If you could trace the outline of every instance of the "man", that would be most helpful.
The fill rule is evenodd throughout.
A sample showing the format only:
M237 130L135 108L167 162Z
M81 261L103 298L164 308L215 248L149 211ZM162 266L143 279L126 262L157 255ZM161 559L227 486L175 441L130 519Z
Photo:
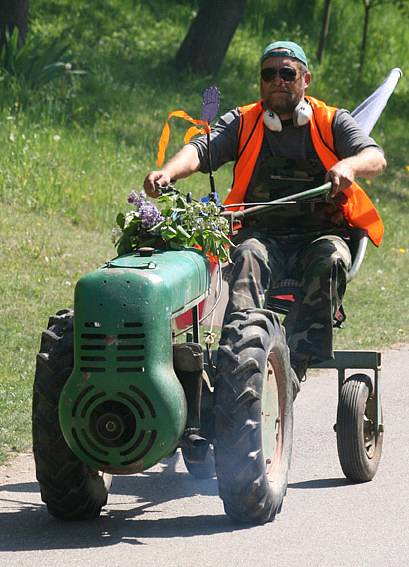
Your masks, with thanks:
M253 307L264 308L266 292L271 285L285 277L300 280L302 295L286 317L285 325L292 366L299 380L303 378L308 365L333 357L332 344L333 317L340 305L346 286L346 276L351 265L348 228L352 226L364 229L375 244L379 246L383 232L382 221L369 199L355 181L356 177L372 178L380 174L386 164L381 148L370 138L363 133L347 111L335 109L316 99L304 96L311 80L306 56L301 46L289 41L278 41L267 45L261 57L260 85L261 101L233 110L221 118L211 134L211 156L213 169L229 161L235 161L233 185L225 203L263 202L318 186L327 181L332 181L331 200L321 199L269 208L267 213L247 218L237 237L237 245L232 254L233 264L230 279L230 297L225 316L225 323L232 312ZM151 172L144 181L144 187L149 196L158 196L157 188L198 171L207 172L209 168L206 137L201 137L188 144L158 171Z

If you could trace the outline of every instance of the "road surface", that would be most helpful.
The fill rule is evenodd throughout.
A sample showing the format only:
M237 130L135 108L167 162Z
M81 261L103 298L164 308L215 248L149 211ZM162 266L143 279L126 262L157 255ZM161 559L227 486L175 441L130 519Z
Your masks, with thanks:
M338 462L335 434L332 429L336 413L336 374L332 371L319 371L310 376L303 386L295 406L295 437L289 487L281 514L273 523L255 527L233 525L225 515L218 495L216 479L197 481L189 476L178 456L140 475L115 478L108 504L100 518L92 522L63 523L50 517L41 501L31 454L21 455L7 467L0 467L0 566L74 566L215 567L291 566L304 567L401 567L409 564L409 346L386 352L383 357L382 383L385 430L383 456L376 478L371 482L354 486L345 480Z

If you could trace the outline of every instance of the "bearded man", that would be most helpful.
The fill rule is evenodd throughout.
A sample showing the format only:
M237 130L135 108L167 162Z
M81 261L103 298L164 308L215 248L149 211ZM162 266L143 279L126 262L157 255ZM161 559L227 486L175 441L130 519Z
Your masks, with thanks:
M233 183L225 203L260 203L303 191L332 181L331 199L317 199L269 208L265 214L246 218L235 242L229 279L230 296L225 315L225 325L234 312L254 308L264 308L268 290L274 283L288 277L300 281L301 291L299 300L294 303L285 320L286 335L291 357L291 364L298 379L302 379L308 366L333 357L332 342L333 317L340 306L346 287L347 274L351 266L351 253L348 245L351 227L363 229L375 245L380 245L383 233L382 222L370 199L354 180L358 177L373 178L380 174L386 165L382 150L373 139L364 134L349 112L332 107L317 99L305 95L312 78L303 48L291 41L276 41L266 47L260 59L260 101L237 108L224 115L212 130L210 150L212 167L216 169L228 161L235 162ZM161 170L150 172L143 183L148 195L155 197L159 194L158 187L200 171L209 172L207 137L203 136L192 141L167 162ZM299 385L295 379L294 391L298 391Z

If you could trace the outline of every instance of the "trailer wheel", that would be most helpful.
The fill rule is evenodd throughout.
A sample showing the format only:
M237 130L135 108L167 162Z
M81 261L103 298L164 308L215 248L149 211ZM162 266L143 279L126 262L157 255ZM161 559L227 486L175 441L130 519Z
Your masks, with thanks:
M234 313L228 325L224 327L219 347L215 388L215 458L219 489L226 513L235 521L256 524L262 524L272 520L280 510L287 489L289 468L291 459L293 426L293 391L289 353L278 317L268 310L254 309Z
M59 422L58 404L62 389L73 368L73 310L58 311L55 317L50 318L48 328L42 335L41 345L37 360L33 394L32 426L33 432L33 449L37 476L40 486L42 499L46 504L50 514L64 520L81 520L94 518L99 516L101 509L106 503L112 477L96 470L92 470L75 456L68 446L63 436Z
M383 431L376 435L375 424L376 401L370 378L364 374L355 374L347 379L342 387L338 405L336 429L337 435L337 445L339 458L342 469L346 477L356 482L364 482L372 480L376 473L381 458L383 439Z

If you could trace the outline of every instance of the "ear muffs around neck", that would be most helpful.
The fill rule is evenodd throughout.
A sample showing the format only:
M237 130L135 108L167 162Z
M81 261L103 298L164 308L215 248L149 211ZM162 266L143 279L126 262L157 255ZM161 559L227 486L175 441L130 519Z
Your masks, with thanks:
M298 103L293 112L292 119L295 127L300 127L304 126L308 124L311 118L312 114L312 108L307 100L303 99ZM282 132L282 123L279 116L275 112L270 110L265 110L263 119L265 126L270 130L274 132Z

